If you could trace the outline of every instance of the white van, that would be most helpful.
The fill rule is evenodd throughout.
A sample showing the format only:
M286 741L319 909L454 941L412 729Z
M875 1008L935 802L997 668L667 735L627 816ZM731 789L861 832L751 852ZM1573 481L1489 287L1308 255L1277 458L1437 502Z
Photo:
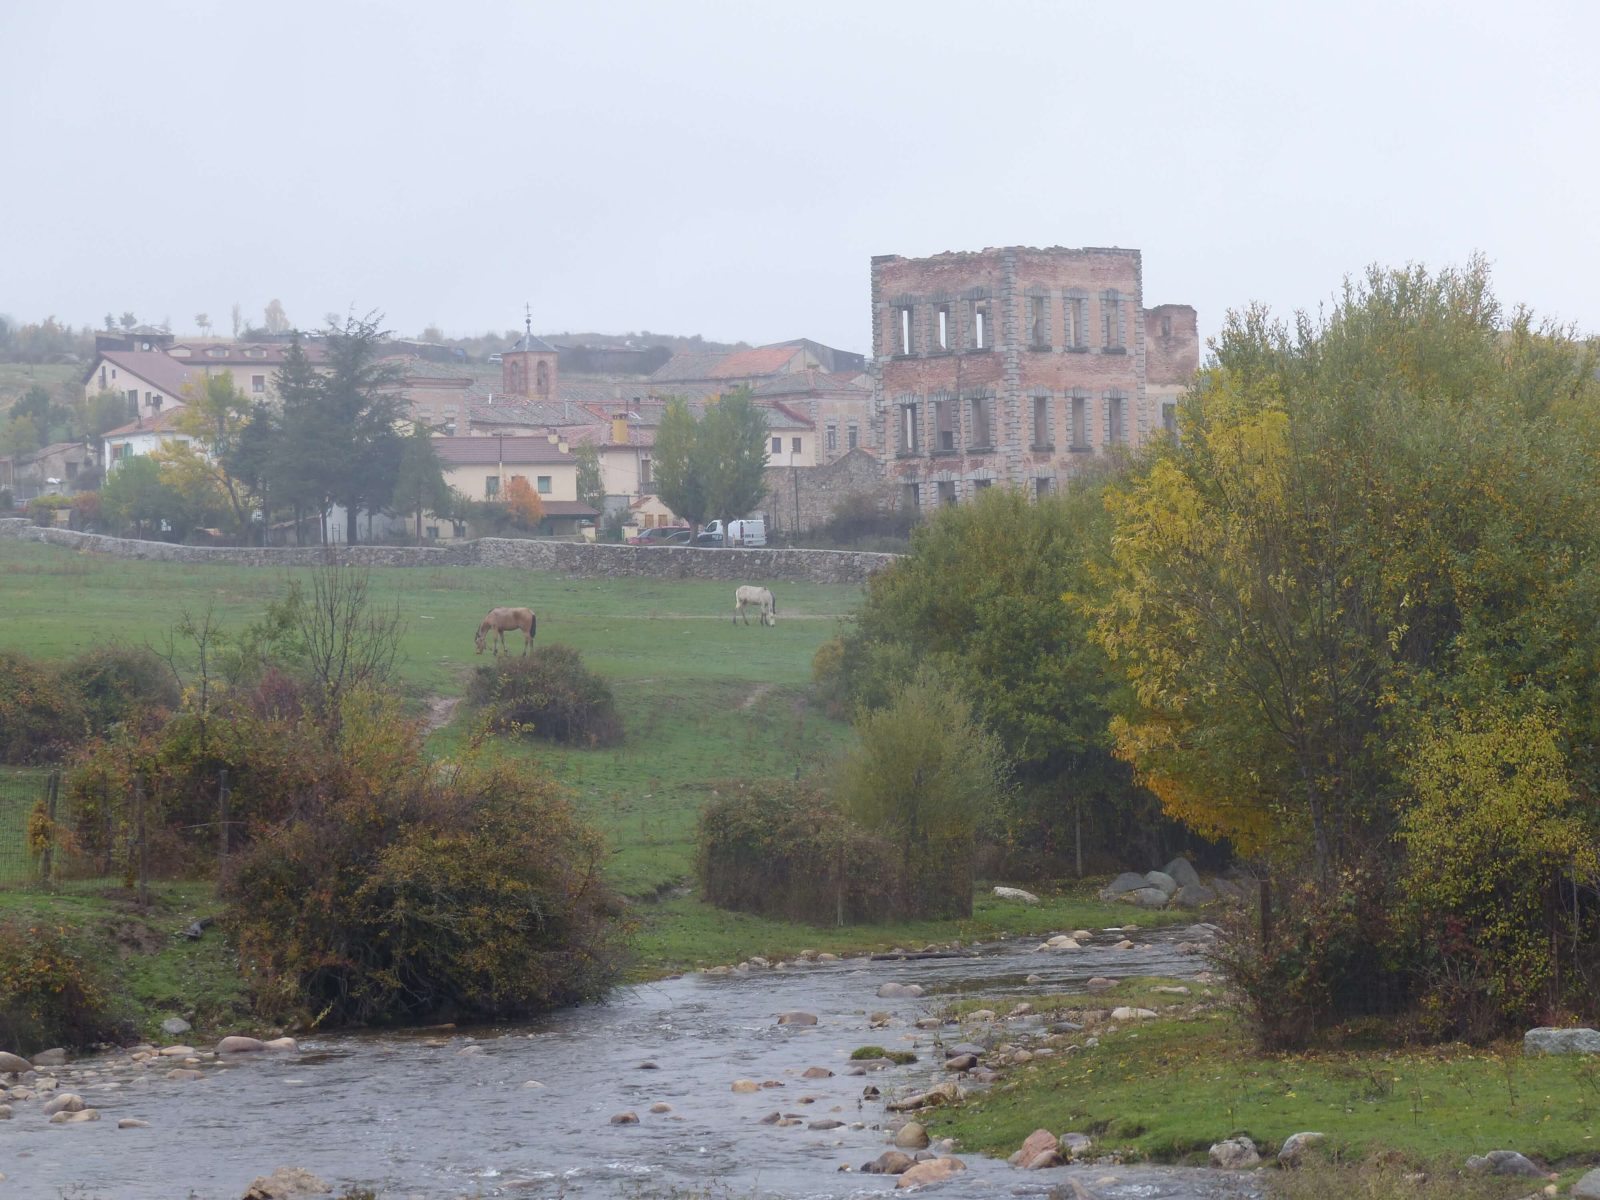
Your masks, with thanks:
M727 530L724 532L721 520L714 520L705 526L704 532L720 536L724 546L747 547L762 547L766 546L765 523L761 517L729 521Z

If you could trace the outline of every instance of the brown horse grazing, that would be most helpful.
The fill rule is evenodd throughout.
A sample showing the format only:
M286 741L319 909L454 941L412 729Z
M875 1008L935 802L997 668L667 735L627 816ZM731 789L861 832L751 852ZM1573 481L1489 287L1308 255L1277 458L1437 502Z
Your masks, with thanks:
M497 607L491 609L480 624L475 639L477 653L483 654L489 633L493 633L495 640L495 657L505 648L505 635L506 631L521 630L525 636L523 655L528 653L536 631L536 616L530 608Z

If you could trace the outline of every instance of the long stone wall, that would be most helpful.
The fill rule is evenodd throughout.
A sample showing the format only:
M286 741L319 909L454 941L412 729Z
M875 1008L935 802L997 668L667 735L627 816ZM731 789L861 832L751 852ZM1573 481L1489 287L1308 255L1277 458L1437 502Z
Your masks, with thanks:
M495 566L556 573L577 577L691 579L839 583L861 582L899 557L891 554L791 549L708 549L684 547L653 547L516 539L486 538L440 546L406 547L371 545L316 547L229 547L195 546L116 538L36 525L27 519L0 519L0 539L41 542L91 553L137 560L272 567L326 564L397 567Z

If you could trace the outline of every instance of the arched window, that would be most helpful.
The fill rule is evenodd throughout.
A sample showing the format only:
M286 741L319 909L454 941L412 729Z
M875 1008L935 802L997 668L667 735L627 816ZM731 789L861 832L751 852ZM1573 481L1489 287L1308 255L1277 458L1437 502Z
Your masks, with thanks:
M548 396L549 388L549 373L548 364L540 360L536 365L536 392L541 396Z
M514 394L525 394L525 384L524 363L519 359L513 359L509 365L509 378L508 391Z

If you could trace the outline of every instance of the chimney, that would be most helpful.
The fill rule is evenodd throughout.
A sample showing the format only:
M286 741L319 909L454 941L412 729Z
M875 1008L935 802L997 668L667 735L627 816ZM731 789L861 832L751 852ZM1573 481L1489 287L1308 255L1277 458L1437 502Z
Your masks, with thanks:
M625 415L613 416L611 437L613 444L626 445L630 442L628 423Z

